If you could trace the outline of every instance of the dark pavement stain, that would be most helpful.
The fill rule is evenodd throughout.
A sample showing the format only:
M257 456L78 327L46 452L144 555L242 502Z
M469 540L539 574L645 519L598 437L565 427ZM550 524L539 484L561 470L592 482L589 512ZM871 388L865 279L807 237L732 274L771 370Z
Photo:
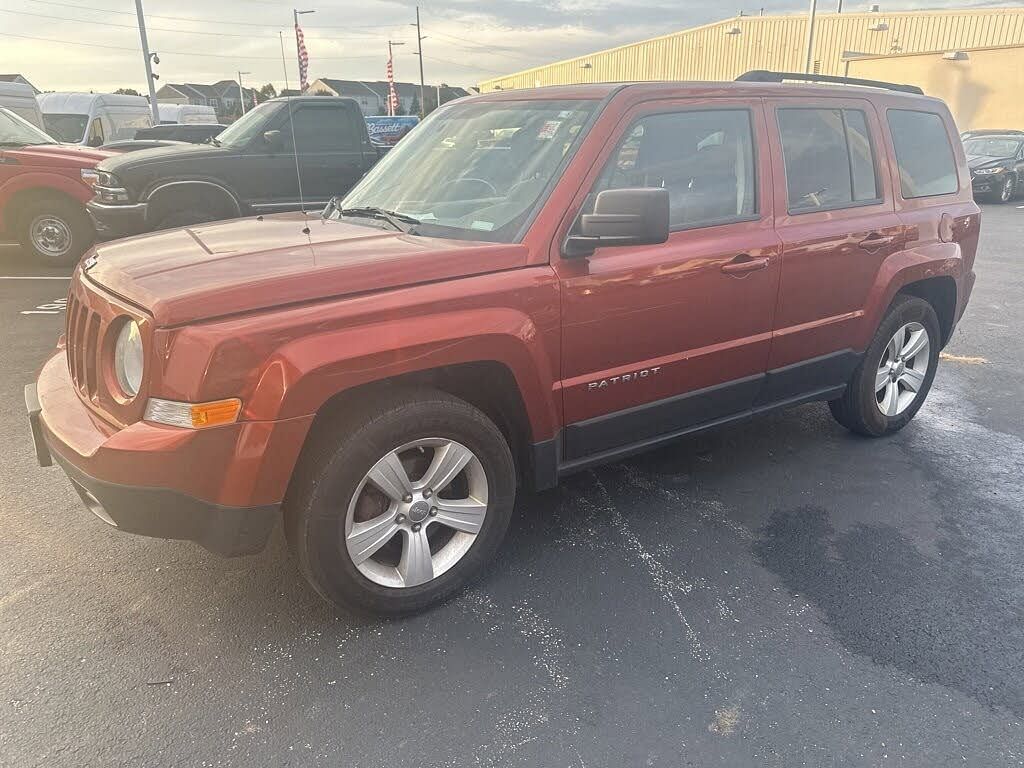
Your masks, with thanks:
M762 565L779 576L787 588L814 603L839 640L849 651L871 658L876 663L892 666L920 681L946 686L963 692L989 708L1003 707L1017 717L1024 717L1024 621L1017 582L1004 578L1006 572L995 562L988 562L966 542L956 540L956 530L946 527L948 539L940 544L940 560L927 559L894 526L858 524L837 535L825 508L807 507L775 512L761 532L763 537L753 548Z

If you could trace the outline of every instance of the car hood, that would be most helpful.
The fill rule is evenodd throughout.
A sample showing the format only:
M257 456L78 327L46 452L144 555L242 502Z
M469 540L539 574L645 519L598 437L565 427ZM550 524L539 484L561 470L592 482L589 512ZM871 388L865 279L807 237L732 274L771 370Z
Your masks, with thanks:
M971 170L992 165L1003 165L1013 162L1013 158L1008 157L1004 158L998 158L982 155L967 155L968 166Z
M131 153L111 155L98 166L101 170L112 173L116 176L123 178L135 169L159 164L164 168L166 163L177 161L193 162L204 157L219 156L234 152L226 147L217 147L211 144L200 145L185 143L140 150Z
M24 164L57 167L76 167L83 168L92 167L102 160L112 157L113 153L84 146L69 144L44 144L15 148L3 148L2 154L7 157L11 157Z
M99 245L82 263L88 280L151 313L158 326L170 326L284 305L389 289L522 267L526 265L527 247L516 244L499 244L414 236L370 226L293 213L237 220L166 231Z

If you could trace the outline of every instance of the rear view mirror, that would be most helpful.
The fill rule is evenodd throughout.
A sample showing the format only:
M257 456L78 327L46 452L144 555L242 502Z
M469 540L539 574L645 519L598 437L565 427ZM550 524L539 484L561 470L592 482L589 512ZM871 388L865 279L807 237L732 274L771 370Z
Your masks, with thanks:
M581 256L591 254L597 247L608 247L665 243L669 235L669 191L661 188L606 189L597 195L593 212L581 216L575 232L567 237L564 251L566 256Z
M268 130L263 133L263 137L264 143L271 147L277 147L281 142L281 130Z

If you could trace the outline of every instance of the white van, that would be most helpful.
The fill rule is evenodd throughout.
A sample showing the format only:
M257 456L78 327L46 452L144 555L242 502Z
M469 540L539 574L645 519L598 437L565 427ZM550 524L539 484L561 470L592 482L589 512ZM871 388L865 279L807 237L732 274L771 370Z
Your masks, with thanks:
M11 82L0 82L0 107L4 107L39 128L44 130L43 116L36 100L34 89L25 83Z
M36 97L43 116L44 130L59 141L96 147L112 141L134 139L135 130L152 126L152 114L148 102L144 97L111 94L71 93L44 93Z
M159 103L158 107L161 124L215 124L219 122L214 108L206 105L178 104L171 104Z

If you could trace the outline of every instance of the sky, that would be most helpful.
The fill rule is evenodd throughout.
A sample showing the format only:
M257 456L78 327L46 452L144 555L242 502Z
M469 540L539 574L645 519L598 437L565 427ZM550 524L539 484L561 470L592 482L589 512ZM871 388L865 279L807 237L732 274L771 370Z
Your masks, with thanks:
M732 7L710 0L671 2L663 0L425 0L420 3L425 76L428 83L471 86L483 79L710 22L739 13L806 13L806 0L749 0L757 5ZM134 0L0 0L0 73L21 73L42 90L110 91L123 87L146 91ZM268 0L144 0L150 47L160 56L158 85L170 82L210 82L236 78L239 71L246 86L273 83L278 90L286 84L279 34L283 30L288 82L295 88L297 73L291 4ZM310 58L309 82L321 77L364 80L384 80L388 39L404 44L393 49L396 80L419 82L415 27L415 0L309 0L301 9L315 9L315 13L300 17ZM1015 5L1023 1L930 0L881 1L882 11ZM869 4L845 0L844 11L867 10ZM819 0L819 12L834 9L831 0Z

